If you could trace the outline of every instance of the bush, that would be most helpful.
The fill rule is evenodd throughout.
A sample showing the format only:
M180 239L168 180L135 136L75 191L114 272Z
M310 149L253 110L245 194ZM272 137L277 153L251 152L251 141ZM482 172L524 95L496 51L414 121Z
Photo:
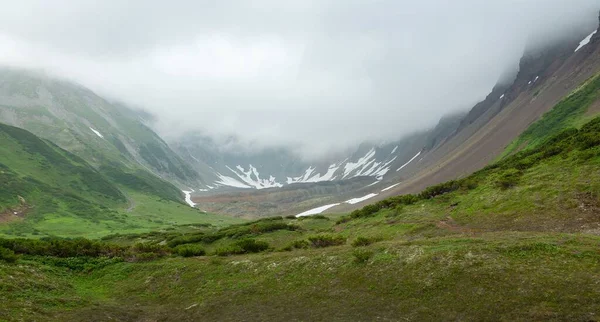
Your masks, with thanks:
M268 249L269 248L269 244L265 242L261 241L257 241L253 239L244 239L235 243L234 245L240 248L245 252L243 253L256 253L264 251Z
M368 246L376 242L383 240L382 238L378 237L369 237L371 238L363 237L358 237L352 242L351 246L356 247Z
M203 248L197 245L183 245L176 248L175 247L175 251L177 255L184 257L205 256L206 252Z
M433 186L427 188L418 195L422 199L430 199L440 195L455 191L461 188L461 182L452 180L444 183Z
M37 259L42 263L53 266L67 268L74 271L78 271L89 272L95 269L98 269L116 263L124 261L119 257L110 258L106 257L100 257L96 258L92 257L70 257L66 258L54 257L46 257L48 256Z
M346 243L346 238L340 236L318 235L307 238L310 243L312 247L319 248L342 245Z
M215 252L216 255L221 256L227 256L239 254L254 253L258 253L266 250L269 248L269 244L265 242L261 241L257 241L253 239L244 239L238 241L232 245L228 247L219 248Z
M17 261L18 257L12 250L4 248L5 247L0 247L0 260L4 261L8 263L13 263Z
M503 190L505 190L511 188L515 186L519 183L520 179L523 174L521 171L515 169L511 169L509 170L504 172L496 181L496 186Z
M354 257L354 262L358 264L366 263L373 255L373 252L371 251L366 250L362 249L356 249L352 253Z
M308 241L304 240L296 240L288 245L282 250L290 251L293 249L308 249L311 245Z

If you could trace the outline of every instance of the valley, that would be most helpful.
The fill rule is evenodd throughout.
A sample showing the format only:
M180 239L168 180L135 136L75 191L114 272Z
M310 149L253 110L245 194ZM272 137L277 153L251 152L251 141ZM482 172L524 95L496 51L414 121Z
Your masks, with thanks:
M129 56L121 68L136 67L121 79L108 79L110 62L120 60L119 55L89 53L72 62L83 70L98 55L106 71L92 87L81 85L73 77L10 63L0 69L0 321L600 321L600 36L597 4L590 20L516 23L520 15L512 14L517 32L500 19L513 38L527 27L531 34L513 47L518 54L512 67L490 69L485 60L502 60L484 47L493 45L483 37L476 56L466 40L458 57L473 60L463 67L466 79L452 78L443 85L416 87L423 75L412 70L413 60L390 60L393 55L418 48L412 36L379 53L376 26L398 38L402 29L386 30L386 15L366 15L374 29L354 39L351 52L310 62L311 46L301 47L302 64L289 75L280 71L296 58L286 42L262 36L235 47L226 36L211 38L206 48L198 44L161 50L151 41L143 51L153 55L137 61ZM434 50L419 52L422 57L440 56L423 64L421 72L435 78L452 69L452 40L436 16L434 40ZM456 84L475 84L467 75L483 75L486 92L477 97L467 93L449 94ZM438 121L409 132L415 116L428 117L434 114ZM322 151L318 140L317 133L328 133L339 141ZM197 56L185 56L177 50L208 52L203 58L212 64L195 65ZM432 106L432 101L458 105L460 95L473 96L469 106ZM354 103L373 114L353 124ZM128 94L121 100L108 89L115 84ZM388 94L390 89L420 98L416 101ZM490 73L498 78L493 87L485 85ZM155 85L152 67L164 73ZM362 141L338 139L359 133ZM311 131L292 132L297 122ZM477 35L477 31L457 29L456 33ZM266 112L271 113L266 123L256 121ZM157 110L156 103L178 96ZM303 20L302 36L311 34ZM218 105L218 113L212 115L210 103ZM294 79L293 91L283 85ZM308 39L323 46L314 34ZM315 9L294 7L294 12Z

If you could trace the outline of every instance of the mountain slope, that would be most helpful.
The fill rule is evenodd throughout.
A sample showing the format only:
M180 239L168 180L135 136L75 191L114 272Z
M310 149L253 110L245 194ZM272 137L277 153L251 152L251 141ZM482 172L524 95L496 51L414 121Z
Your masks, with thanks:
M0 123L0 216L0 235L17 236L76 236L99 237L112 233L144 231L169 227L184 223L205 223L217 224L237 222L236 220L204 213L185 205L181 200L181 192L176 187L165 182L146 171L128 172L119 167L101 166L99 171L80 158L48 141L40 139L28 131Z
M380 145L364 143L354 151L342 156L324 158L316 161L308 161L301 158L288 148L270 148L254 152L234 152L220 148L218 144L211 139L200 135L191 134L171 144L178 153L200 173L212 173L212 183L200 188L203 192L219 188L223 189L230 188L258 189L277 188L292 184L326 182L344 180L360 177L370 177L374 180L380 181L407 162L424 147L428 135L424 132L408 136L398 141Z
M171 321L194 320L220 321L255 320L397 320L399 316L412 320L593 320L600 309L598 234L600 225L600 116L582 125L580 129L558 133L537 147L515 154L464 179L430 187L416 195L390 198L342 217L274 218L216 229L183 227L179 230L137 235L123 235L106 238L103 243L88 240L35 242L28 240L0 240L7 260L0 262L0 293L6 289L0 318L31 320L48 319L69 321L106 320L152 320ZM143 260L136 258L141 250L148 251ZM97 254L71 257L73 252ZM123 261L117 254L126 254L129 260ZM15 258L9 251L22 255L22 259Z
M3 143L0 147L0 166L1 170L0 209L2 222L21 220L26 217L39 220L45 215L55 214L60 215L74 215L92 219L97 219L103 216L111 216L115 214L107 211L108 207L115 207L126 203L127 199L123 193L103 176L81 159L48 142L43 141L27 131L6 125L0 124L0 137Z
M495 94L486 98L486 107L483 111L473 110L464 120L471 119L468 123L463 121L456 132L445 140L444 144L424 154L422 161L417 165L413 164L404 169L407 179L393 189L383 192L372 200L380 200L393 195L418 192L428 186L467 175L483 167L502 155L506 147L532 124L555 106L564 98L594 76L600 73L600 42L597 32L585 46L575 51L589 31L584 31L573 35L568 39L533 52L527 52L521 62L521 68L514 81L502 95ZM350 207L341 207L330 211L342 211L353 209ZM580 109L584 111L590 106L586 105Z
M84 159L96 168L109 163L127 168L132 171L144 169L181 186L201 182L197 173L193 170L172 151L167 144L146 125L142 114L115 103L111 103L85 88L75 84L55 79L35 72L15 69L3 68L0 71L0 120L5 123L26 129L40 137L47 139Z

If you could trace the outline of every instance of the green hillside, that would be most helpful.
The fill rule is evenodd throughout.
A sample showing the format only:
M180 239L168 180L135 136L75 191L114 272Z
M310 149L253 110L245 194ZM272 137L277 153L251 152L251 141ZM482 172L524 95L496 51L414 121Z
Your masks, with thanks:
M0 240L0 298L4 304L0 311L0 320L158 320L162 321L205 320L231 321L244 320L507 320L516 321L549 320L594 321L600 311L600 251L600 116L580 126L548 134L540 142L462 179L431 187L418 194L393 197L343 216L316 216L307 218L279 217L228 226L184 225L175 229L137 234L116 234L104 237L101 241L44 239L40 240ZM531 128L540 128L550 118L546 116ZM523 135L535 135L536 131L528 131Z
M80 157L95 168L110 164L131 169L138 173L142 171L149 172L162 177L169 181L183 186L197 184L200 180L199 175L174 153L166 143L146 125L144 112L131 109L121 104L108 101L82 86L31 71L8 68L0 68L0 114L4 123L28 130L40 138L47 140Z
M13 236L56 236L71 237L75 236L98 237L119 232L140 232L192 223L208 223L219 224L237 222L232 219L206 214L191 208L182 202L181 192L174 186L156 177L145 171L133 170L113 165L102 166L99 171L93 168L82 159L22 129L6 125L0 124L0 219L0 235Z
M572 93L566 97L547 113L537 122L533 124L514 141L507 148L502 156L506 156L524 149L534 148L545 142L548 138L555 134L568 128L579 127L590 119L590 116L586 116L586 112L591 105L600 98L600 73L587 81Z

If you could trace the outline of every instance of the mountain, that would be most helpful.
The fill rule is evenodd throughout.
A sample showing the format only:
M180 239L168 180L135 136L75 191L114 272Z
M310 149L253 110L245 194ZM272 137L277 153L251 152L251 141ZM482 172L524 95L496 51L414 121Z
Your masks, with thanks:
M0 224L0 235L15 236L76 236L99 237L113 233L126 232L137 232L170 227L183 223L216 224L237 222L229 218L207 214L190 207L181 201L181 190L144 170L131 171L108 164L95 168L79 157L59 147L50 141L44 140L25 130L0 123Z
M600 276L598 242L600 219L600 116L573 128L548 134L545 143L508 157L464 178L433 186L412 195L395 196L364 207L345 216L275 217L220 228L191 225L151 233L110 236L100 241L81 239L0 239L0 294L4 298L0 318L9 320L104 321L224 321L257 320L273 321L320 320L349 321L396 320L401 317L417 321L447 320L568 321L593 321L600 307L597 281ZM543 128L551 119L537 121L530 129ZM579 95L578 91L562 100Z
M484 100L472 107L467 113L443 117L437 127L415 135L411 138L383 146L364 145L351 156L325 165L289 163L297 167L286 176L306 181L316 174L315 178L330 177L326 175L331 165L333 183L341 179L358 178L365 173L362 169L345 178L342 169L350 168L354 164L370 166L374 164L383 165L387 169L383 176L375 176L368 182L322 187L316 182L313 190L305 186L294 188L292 184L283 192L259 193L211 192L209 196L198 194L193 199L204 204L207 210L259 216L282 214L313 214L323 212L345 212L354 210L366 203L381 200L398 194L418 192L429 186L469 175L504 155L525 148L524 141L518 141L518 137L534 122L560 103L562 98L573 92L600 72L600 36L591 27L584 26L574 30L567 36L544 46L529 45L525 50L517 71L507 70ZM269 171L261 168L260 158L247 163L230 157L216 163L224 163L229 166L218 171L243 184L250 163L263 178L263 173L273 176L278 183L285 186L284 178L278 177L276 169ZM592 115L598 112L594 97L590 96L575 112L578 117L585 113ZM344 165L337 169L339 161ZM254 172L249 171L251 179ZM308 171L311 175L303 176Z
M269 148L254 152L237 152L223 149L213 140L207 137L196 134L190 134L170 144L178 153L200 173L213 173L212 182L199 190L205 192L213 189L234 188L255 189L278 188L293 184L327 182L347 180L359 177L369 177L376 181L380 181L392 171L397 170L409 161L413 160L423 147L427 139L426 133L418 133L397 141L381 145L363 144L354 151L344 156L313 161L307 161L295 154L288 148Z
M148 171L181 187L200 184L202 180L193 169L177 156L163 140L146 125L145 114L128 108L118 103L112 103L79 85L31 71L7 68L1 68L0 73L0 120L4 123L25 129L42 138L46 139L84 159L96 168L109 165L113 167L124 168L128 171Z

